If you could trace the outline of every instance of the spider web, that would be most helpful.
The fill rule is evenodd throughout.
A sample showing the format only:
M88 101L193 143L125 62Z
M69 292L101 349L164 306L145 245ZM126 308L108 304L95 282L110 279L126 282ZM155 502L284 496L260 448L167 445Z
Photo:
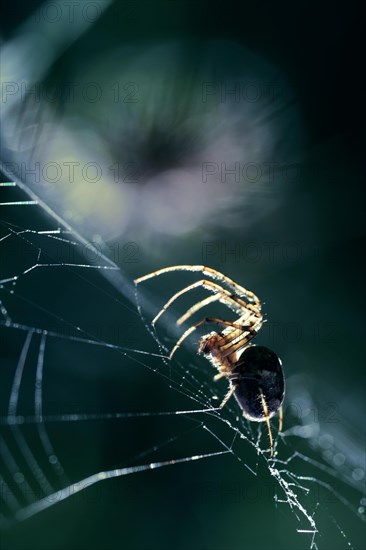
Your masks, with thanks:
M5 182L1 184L1 223L0 326L2 338L1 385L1 527L11 531L18 524L50 509L57 509L63 501L72 502L76 495L108 480L136 476L149 471L145 484L160 470L172 467L179 477L183 463L189 466L188 476L193 476L199 463L235 463L244 479L269 480L271 505L282 512L280 519L286 527L289 515L295 518L293 527L299 538L299 548L328 548L329 540L338 547L353 548L363 537L366 501L361 483L364 472L363 453L358 433L348 435L337 423L325 422L315 414L314 391L309 380L299 375L289 377L284 432L278 435L276 423L272 422L277 454L271 460L265 426L251 423L242 418L233 398L222 411L217 408L226 389L225 382L213 383L212 367L204 359L195 355L197 340L189 341L170 364L166 356L176 340L172 314L165 313L155 333L148 322L170 295L166 288L163 299L159 280L154 280L148 289L133 286L133 276L126 276L95 243L88 243L48 209L33 193L30 197L21 183ZM122 321L118 331L108 325L108 317L119 317ZM350 533L344 528L351 520L354 525ZM244 504L244 513L251 504L249 499ZM330 405L328 420L335 413ZM114 447L116 436L121 440ZM110 453L99 452L106 447Z
M97 238L91 243L84 236L100 230L85 210L85 225L75 218L72 226L48 207L57 205L47 187L24 184L20 173L23 160L41 159L52 141L54 113L48 104L26 101L23 109L12 95L2 106L7 146L2 152L5 176L0 185L0 323L1 345L0 523L12 546L13 534L40 518L73 517L76 501L83 512L90 511L89 500L77 500L81 495L96 495L103 507L96 510L105 521L104 533L111 529L113 512L123 505L125 521L124 541L131 540L139 526L128 509L141 516L141 501L146 507L144 521L151 530L161 514L158 548L169 525L164 516L181 498L183 503L173 516L203 516L209 525L201 535L179 525L183 547L264 547L259 531L264 516L273 530L271 548L355 548L364 546L365 494L365 462L360 421L361 396L345 397L341 391L330 392L328 381L319 376L315 382L300 373L287 376L284 432L278 435L276 420L272 422L277 454L270 460L266 427L243 419L233 398L222 410L216 409L228 389L224 379L214 384L211 364L196 354L198 339L204 331L188 340L170 363L166 357L179 336L175 328L178 311L187 309L197 297L187 296L161 318L155 333L149 323L172 294L193 280L170 278L155 280L136 289L131 281L152 269L141 262L128 264L129 249L121 251L120 262L113 262L110 248ZM52 23L52 47L40 50L37 40L30 56L28 40L20 40L19 55L13 57L12 43L3 61L15 61L21 65L10 66L9 79L29 83L42 79L58 55L87 30L86 22L77 20L73 32ZM255 144L247 160L234 151L226 158L228 166L237 159L256 161L293 159L287 150L279 157L255 148L271 134L262 120L273 120L273 109L259 113L251 103L257 134L251 132L248 145ZM168 136L174 112L164 111L168 79L157 76L157 98L163 97L163 105L152 96L155 116ZM79 159L104 161L100 144L87 125L92 151L84 157L82 133L72 140ZM239 112L226 105L223 113L213 109L203 118L236 121ZM212 126L203 123L196 111L181 110L206 135ZM148 56L147 63L124 75L128 83L153 64ZM62 133L58 147L71 139L72 132L62 132L62 122L56 115L54 127ZM168 503L151 498L149 489L170 497ZM294 137L293 126L285 116L284 134ZM233 151L234 124L229 133L227 151ZM172 94L174 106L178 98L174 72ZM75 198L83 203L93 188ZM108 145L112 130L119 134L119 124L108 129ZM92 108L104 125L105 113ZM190 132L182 125L188 136L197 135L197 127ZM234 195L242 219L242 202ZM26 26L23 33L39 36ZM175 188L186 190L187 174L182 185ZM102 67L111 72L102 55ZM263 194L273 198L267 185ZM177 148L190 150L184 141ZM125 149L116 142L119 156ZM106 493L92 493L109 487ZM177 538L173 528L170 541ZM130 501L135 493L139 502ZM45 160L54 159L50 151ZM262 212L263 207L247 211Z

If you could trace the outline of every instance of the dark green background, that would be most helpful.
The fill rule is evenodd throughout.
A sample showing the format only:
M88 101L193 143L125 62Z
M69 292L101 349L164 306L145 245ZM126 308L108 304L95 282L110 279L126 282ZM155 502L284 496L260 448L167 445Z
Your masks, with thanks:
M73 73L72 66L129 43L146 46L172 40L189 40L196 60L203 39L227 39L241 44L279 67L292 84L305 131L301 180L295 189L288 188L279 208L241 233L236 229L212 230L210 242L277 242L281 251L292 241L300 242L302 253L293 263L279 254L272 263L266 258L243 265L242 261L212 259L211 265L256 291L265 302L269 321L301 325L302 337L294 341L278 332L270 343L284 360L286 374L301 377L291 384L295 395L304 379L316 403L338 402L336 432L360 439L362 432L362 407L355 412L352 406L364 398L364 311L363 307L364 199L360 112L359 54L360 20L352 5L318 4L223 2L116 2L89 32L60 58L53 70L60 81ZM3 549L94 548L265 549L310 548L310 535L296 535L296 528L304 528L284 505L275 506L271 498L272 479L260 460L257 479L230 455L209 459L103 482L0 535ZM170 389L156 374L115 352L55 339L47 344L45 384L50 402L44 404L50 412L75 412L158 411L191 408L192 402ZM99 470L148 462L156 458L136 459L136 454L193 426L189 418L153 418L125 421L52 424L49 430L67 474L75 481ZM71 273L53 273L52 282L46 274L27 281L17 292L93 334L110 323L120 328L117 336L103 333L100 338L148 351L157 351L132 306L97 274L88 276L94 287ZM334 516L356 549L365 547L365 526L341 503L312 495L308 499L322 502L316 513L320 528L319 547L327 549L345 548L347 543L330 517ZM137 263L121 265L128 279L170 263L202 263L202 240L192 237L166 241L159 260L141 254ZM216 442L197 429L158 453L158 461L218 450ZM25 307L22 300L5 296L11 312L24 323L65 332L63 324L44 315L40 310ZM28 1L5 6L2 22L2 35L10 37L17 25L39 4ZM26 333L2 330L3 364L12 374ZM33 251L23 244L1 250L3 266L9 253L16 273L29 264ZM188 281L180 274L173 279L150 283L157 305ZM24 227L50 225L44 214L21 211L4 218ZM257 460L252 448L242 443L235 453L254 468ZM357 507L360 493L334 481L339 492ZM306 442L291 440L294 449L321 460L318 450L307 448ZM9 394L11 375L5 374L1 389L3 403ZM308 464L297 469L299 475L323 477ZM31 373L36 363L37 341L30 350L28 368ZM196 360L188 348L178 360L190 366ZM209 419L215 432L230 443L228 433ZM203 367L202 380L210 380L209 368L201 358L198 364ZM36 441L35 426L24 428L31 441ZM31 394L33 378L23 382ZM143 361L152 367L159 362L151 358ZM261 343L268 343L268 331L261 336ZM26 414L27 396L23 400Z

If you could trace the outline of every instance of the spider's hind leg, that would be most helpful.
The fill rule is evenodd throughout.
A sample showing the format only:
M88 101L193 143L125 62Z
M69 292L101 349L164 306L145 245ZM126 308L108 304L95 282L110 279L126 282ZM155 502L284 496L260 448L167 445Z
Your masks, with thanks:
M279 433L281 433L283 428L283 406L281 405L279 409L279 425L278 429Z
M264 414L268 430L269 437L270 443L270 449L271 457L273 457L274 450L273 443L273 439L272 432L270 424L270 419L267 404L264 397L263 393L261 390L260 395Z
M220 405L219 408L222 409L226 404L232 396L237 388L236 385L232 384L229 389L226 395Z

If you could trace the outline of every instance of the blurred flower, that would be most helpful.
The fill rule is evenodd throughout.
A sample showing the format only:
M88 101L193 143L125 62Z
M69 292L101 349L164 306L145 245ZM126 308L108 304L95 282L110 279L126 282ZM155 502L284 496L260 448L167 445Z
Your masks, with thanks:
M8 74L17 74L17 81L6 88L8 104L4 114L3 131L7 146L6 159L12 163L13 172L57 212L87 238L132 240L149 250L156 239L182 236L201 231L214 231L224 227L244 229L275 207L290 181L291 163L296 162L301 146L301 125L290 86L274 67L236 44L223 42L202 42L198 51L189 43L180 43L104 49L99 58L91 61L85 50L74 67L75 74L67 81L51 86L48 81L34 82L22 54L24 42L32 42L33 30L26 26L26 32L4 49Z

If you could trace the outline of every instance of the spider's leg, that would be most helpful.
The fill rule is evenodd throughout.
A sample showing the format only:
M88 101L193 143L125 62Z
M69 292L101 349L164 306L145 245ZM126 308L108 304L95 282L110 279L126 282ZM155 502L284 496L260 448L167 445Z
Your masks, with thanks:
M134 280L134 282L136 285L149 279L160 275L164 273L174 271L176 266L168 266L170 267L163 268L149 273Z
M230 293L224 289L220 286L210 281L207 281L202 279L182 289L172 296L155 317L152 321L153 326L165 311L167 310L174 301L187 292L193 289L201 286L215 293L221 293L226 292L230 297ZM214 297L210 297L212 302L213 301L220 299L214 295ZM238 307L237 306L236 312L240 311ZM181 324L178 320L177 324Z
M221 355L222 358L225 359L228 357L231 359L237 360L238 356L237 353L243 348L247 347L248 343L255 337L256 333L251 333L246 336L246 337L235 344L231 345L233 346L223 353Z
M207 317L194 325L185 331L172 350L168 358L171 359L176 351L187 337L199 327L206 323L215 323L222 324L228 326L237 328L237 324L236 326L235 323L217 318Z
M232 396L234 393L236 389L236 386L232 384L228 391L226 395L221 403L219 407L221 409L225 406L228 401Z
M223 343L217 346L219 353L220 351L220 356L224 356L226 350L229 349L237 343L242 338L245 333L246 336L249 332L249 327L241 325L237 326L237 328L232 330L233 331L228 332L222 337Z
M233 280L221 273L213 269L206 266L201 266L203 274L209 274L213 278L219 280L220 282L224 282L235 292L242 297L246 297L256 305L259 310L261 309L261 303L258 297L252 292L234 282Z
M225 358L239 351L243 348L256 336L257 332L256 330L253 330L248 333L242 335L238 341L233 344L232 344L223 352L221 352L221 358Z
M252 302L253 302L257 310L260 311L261 305L259 298L252 292L237 284L233 280L221 273L211 268L201 265L179 265L175 266L171 266L157 270L134 280L135 284L138 284L149 279L162 274L175 271L183 271L200 272L224 283L234 292L243 297L247 297Z
M185 314L180 317L176 322L177 325L180 326L196 312L200 309L213 302L221 300L220 299L221 295L218 293L209 296L202 300L198 302L193 306L187 310Z
M260 394L263 410L265 417L269 435L271 458L273 455L273 442L272 431L271 429L268 408L263 394L261 390Z
M227 375L223 372L216 374L213 378L214 381L216 381L220 379L225 376Z
M279 427L278 429L279 433L282 432L283 424L283 408L281 404L281 407L279 409Z
M255 319L250 321L248 325L244 324L240 326L241 332L238 334L234 334L238 331L234 331L228 334L223 345L219 346L220 355L224 358L236 352L246 345L257 333L260 329L262 325L262 319ZM235 322L239 324L239 320ZM246 320L247 323L250 320Z
M213 296L210 296L202 300L187 310L185 314L178 319L177 325L181 325L183 323L201 308L217 300L227 306L237 314L243 316L243 312L252 304L248 304L239 298L233 295L229 292L218 285L209 281L202 281L202 286L208 290L215 293Z

